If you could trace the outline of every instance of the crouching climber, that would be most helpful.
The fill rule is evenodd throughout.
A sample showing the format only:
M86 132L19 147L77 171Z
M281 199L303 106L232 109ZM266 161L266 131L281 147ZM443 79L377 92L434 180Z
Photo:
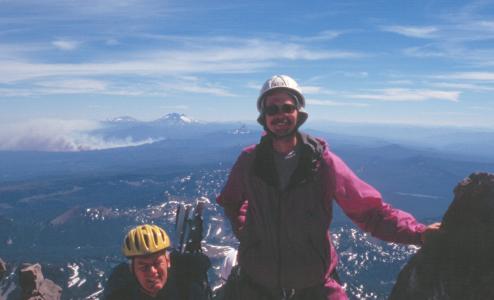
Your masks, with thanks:
M129 259L129 263L123 263L114 268L110 276L105 290L104 299L109 300L117 299L122 300L148 299L171 300L211 300L211 291L207 278L207 271L211 264L207 256L199 251L178 252L171 249L170 239L165 230L155 225L144 224L134 227L125 236L122 248L123 254Z

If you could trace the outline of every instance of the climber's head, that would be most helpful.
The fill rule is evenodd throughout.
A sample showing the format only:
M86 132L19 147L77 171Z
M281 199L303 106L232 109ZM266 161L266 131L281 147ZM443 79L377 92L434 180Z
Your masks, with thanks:
M168 277L168 269L170 266L170 259L167 250L170 246L170 239L163 229L155 225L149 225L145 224L134 227L128 233L124 239L122 250L124 255L131 260L131 270L144 292L154 297L166 284Z

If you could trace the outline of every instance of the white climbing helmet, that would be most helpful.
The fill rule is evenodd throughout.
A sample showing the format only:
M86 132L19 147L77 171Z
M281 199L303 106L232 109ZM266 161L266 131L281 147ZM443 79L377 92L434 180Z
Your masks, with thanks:
M284 91L291 95L296 101L297 109L301 109L305 107L305 99L296 81L292 78L286 75L275 75L267 80L262 87L260 91L259 96L257 100L257 107L258 111L262 113L264 107L264 103L265 97L270 91L277 90Z

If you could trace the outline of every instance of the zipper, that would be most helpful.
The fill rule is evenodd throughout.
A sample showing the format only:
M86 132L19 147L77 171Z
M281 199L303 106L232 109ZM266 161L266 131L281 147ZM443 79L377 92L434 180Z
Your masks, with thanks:
M282 259L281 238L281 229L282 211L282 207L281 203L282 199L282 191L278 190L277 189L278 199L278 217L277 224L278 228L277 229L278 235L277 239L278 253L278 281L280 289L281 287L281 280L282 272L281 267Z

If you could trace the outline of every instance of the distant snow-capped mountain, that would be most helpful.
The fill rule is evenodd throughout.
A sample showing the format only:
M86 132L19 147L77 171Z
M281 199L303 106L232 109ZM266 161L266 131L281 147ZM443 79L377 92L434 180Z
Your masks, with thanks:
M189 124L198 123L199 122L188 117L184 114L176 113L169 113L164 116L159 118L154 121L153 122L153 123L157 123L169 125L185 125Z
M188 124L199 123L200 122L189 117L182 113L171 112L155 120L151 121L141 121L134 118L130 116L120 116L104 121L105 123L109 123L114 125L123 124L135 124L140 123L152 125L160 124L169 125L184 125Z
M195 138L207 134L215 133L230 134L244 134L249 132L245 126L238 129L238 123L229 122L223 123L207 122L199 121L189 117L182 113L173 112L165 115L157 119L149 121L140 121L132 117L126 116L118 117L108 121L102 122L102 126L89 134L100 137L104 140L113 141L125 140L134 142L139 141L156 141L166 139L180 139Z
M238 128L235 129L229 132L234 135L238 135L249 134L253 132L244 124L243 124Z

